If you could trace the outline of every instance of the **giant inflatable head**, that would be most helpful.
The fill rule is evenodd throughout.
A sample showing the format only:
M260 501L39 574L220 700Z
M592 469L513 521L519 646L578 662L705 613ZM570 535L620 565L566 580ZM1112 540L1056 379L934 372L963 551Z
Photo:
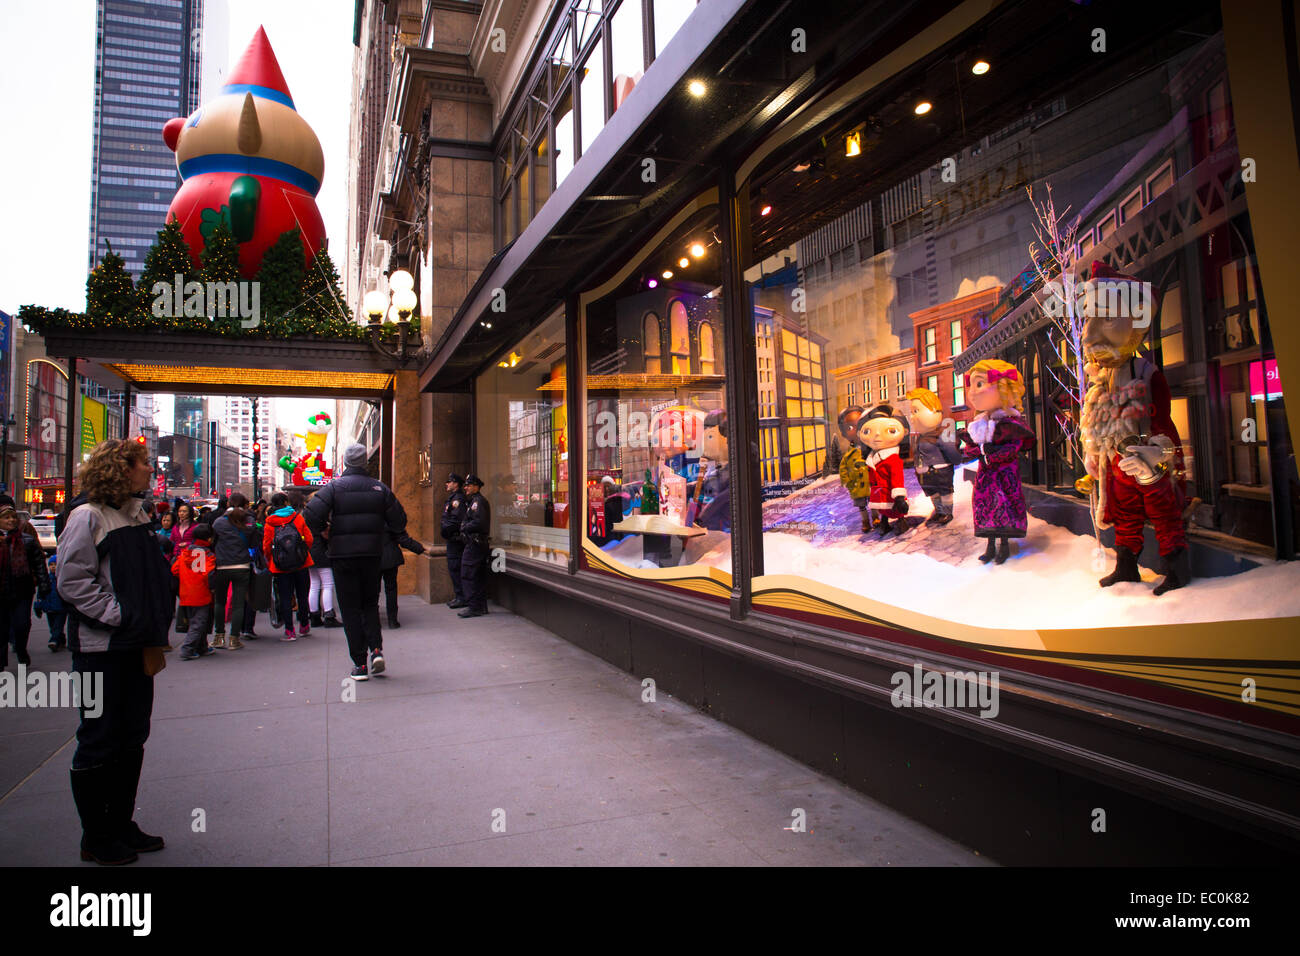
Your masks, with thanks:
M163 140L175 152L182 183L166 214L179 220L196 263L211 231L223 217L239 242L241 273L254 278L268 249L289 229L299 229L307 264L324 243L325 229L315 201L325 169L321 146L313 130L298 113L264 30L260 26L217 98L204 104L188 118L172 118L163 127Z

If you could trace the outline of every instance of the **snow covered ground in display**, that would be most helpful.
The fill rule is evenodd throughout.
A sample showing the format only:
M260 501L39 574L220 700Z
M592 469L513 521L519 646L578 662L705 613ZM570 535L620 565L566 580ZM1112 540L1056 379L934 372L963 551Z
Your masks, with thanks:
M993 629L1038 629L1112 627L1300 616L1300 562L1276 562L1260 558L1261 566L1232 576L1196 579L1188 587L1155 598L1151 589L1162 576L1144 568L1142 583L1122 583L1103 590L1096 582L1114 567L1113 550L1098 556L1095 540L1030 516L1027 538L1012 543L1014 553L1003 566L979 562L986 541L972 536L971 484L957 477L954 521L944 528L915 527L901 536L861 535L859 515L836 477L824 478L783 499L766 503L764 510L764 573L796 575L894 606L956 622ZM725 535L716 535L691 547L697 563L731 571L730 544ZM639 541L634 538L606 550L632 567L642 566ZM911 514L915 520L930 515L931 506L907 471Z

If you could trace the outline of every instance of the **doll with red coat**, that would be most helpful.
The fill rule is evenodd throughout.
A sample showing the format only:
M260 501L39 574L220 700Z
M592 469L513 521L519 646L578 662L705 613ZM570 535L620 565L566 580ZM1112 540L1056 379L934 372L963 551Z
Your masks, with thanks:
M1019 455L1034 447L1035 435L1022 419L1022 404L1025 387L1019 372L1013 365L999 359L986 359L977 363L966 376L966 402L979 413L968 427L957 432L964 459L979 461L972 498L975 535L988 539L987 549L980 556L981 562L1003 564L1010 555L1009 538L1025 538L1027 531L1027 509L1019 474Z
M897 536L909 529L906 519L909 509L904 482L904 472L901 454L906 451L909 428L906 416L888 404L877 406L861 416L857 429L858 440L864 449L870 449L863 455L862 465L867 471L870 487L868 507L873 522L883 538L891 530L890 519L894 519L892 529Z

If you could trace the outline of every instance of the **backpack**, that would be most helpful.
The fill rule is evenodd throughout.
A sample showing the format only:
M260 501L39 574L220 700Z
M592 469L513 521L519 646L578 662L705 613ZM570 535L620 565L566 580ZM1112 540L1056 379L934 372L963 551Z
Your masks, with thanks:
M303 537L296 527L294 519L277 527L271 542L271 556L277 572L289 572L298 570L305 564L307 557L307 548Z

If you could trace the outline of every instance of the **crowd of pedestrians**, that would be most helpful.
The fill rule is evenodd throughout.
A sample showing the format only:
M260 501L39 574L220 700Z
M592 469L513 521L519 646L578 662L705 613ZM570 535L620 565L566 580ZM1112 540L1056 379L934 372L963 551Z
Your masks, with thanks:
M12 500L0 494L0 634L0 665L7 666L10 646L20 664L29 665L28 642L32 613L49 621L49 650L71 650L73 672L102 679L101 713L92 717L82 708L70 780L82 826L81 859L111 865L133 862L139 853L163 849L164 839L143 832L132 818L152 711L154 675L165 667L173 632L182 634L177 659L190 662L257 641L256 615L266 611L286 644L310 635L313 627L343 627L352 661L351 679L363 681L386 670L378 601L383 585L388 628L398 628L397 577L404 550L421 555L426 547L407 533L407 513L389 486L368 474L366 447L354 443L345 450L343 472L305 497L299 489L280 492L254 504L237 491L198 512L188 501L151 503L146 494L153 473L145 446L135 442L108 439L93 450L78 474L78 492L56 519L57 555L47 558L30 523L23 522ZM441 525L455 597L449 604L465 618L487 614L485 576L489 560L490 508L477 475L451 475Z

